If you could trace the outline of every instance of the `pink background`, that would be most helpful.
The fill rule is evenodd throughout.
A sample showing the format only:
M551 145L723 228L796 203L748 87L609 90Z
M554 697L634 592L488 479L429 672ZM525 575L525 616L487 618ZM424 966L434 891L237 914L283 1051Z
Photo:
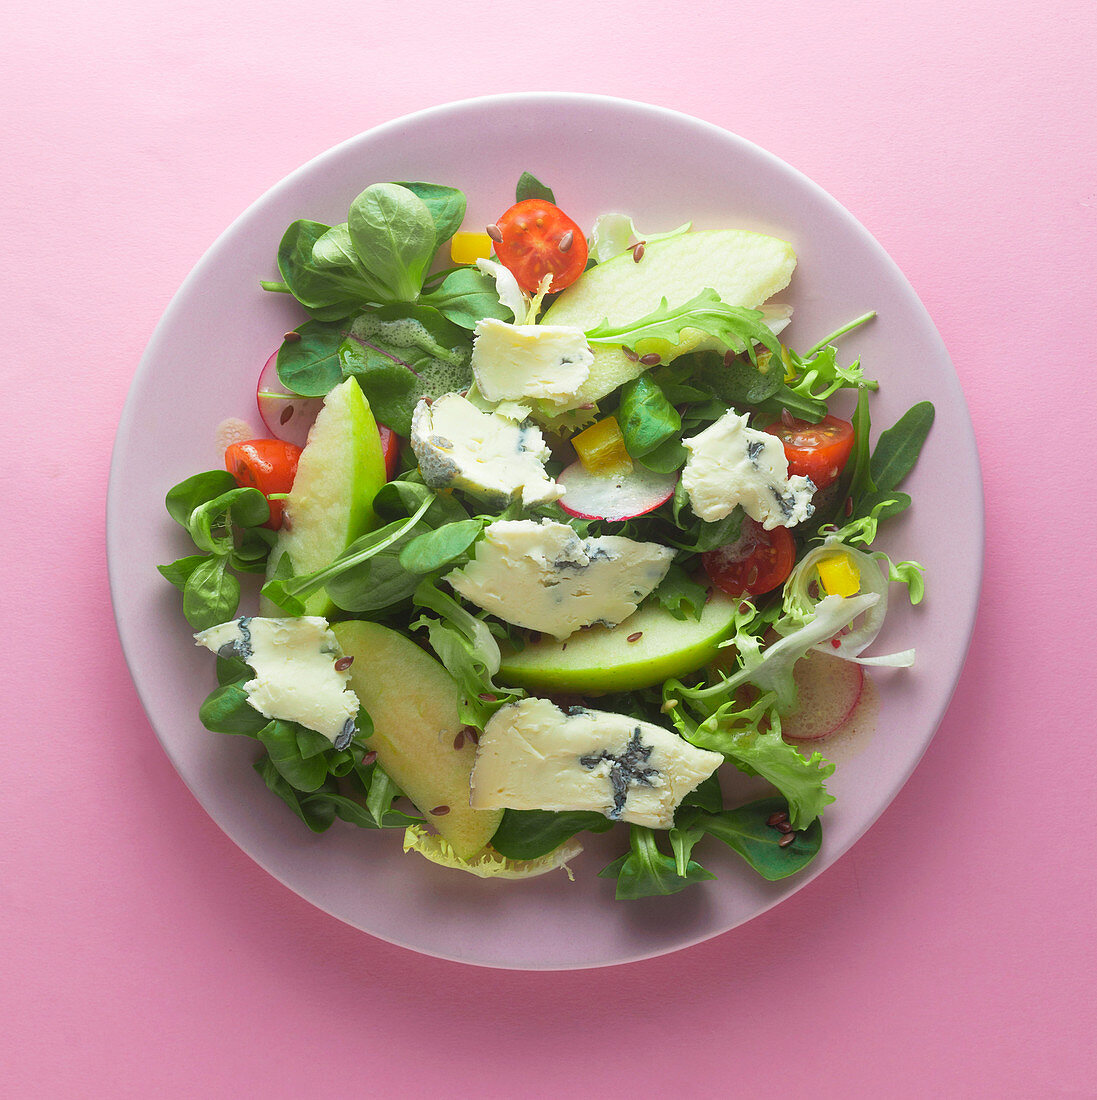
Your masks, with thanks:
M17 430L1 540L4 635L0 980L2 1091L28 1096L283 1096L338 1091L364 1095L658 1096L691 1090L730 1095L1097 1096L1094 1006L1097 790L1092 752L1093 414L1095 148L1092 117L1097 18L1089 1L859 4L696 5L690 19L649 0L511 10L498 3L319 4L310 16L291 3L59 4L0 21L5 289L4 406ZM493 972L427 959L350 930L281 887L221 834L177 778L141 711L115 635L105 579L102 514L111 444L131 376L160 314L205 247L259 194L312 155L376 123L436 103L487 93L546 89L602 92L661 104L724 126L762 144L826 187L870 229L906 273L939 326L967 393L985 470L988 544L984 593L970 656L949 714L913 778L869 834L829 871L766 916L694 949L626 967L570 973Z

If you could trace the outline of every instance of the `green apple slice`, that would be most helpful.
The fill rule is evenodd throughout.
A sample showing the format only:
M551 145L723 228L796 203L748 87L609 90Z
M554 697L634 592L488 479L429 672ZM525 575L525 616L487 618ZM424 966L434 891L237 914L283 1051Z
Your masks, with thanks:
M564 643L544 639L517 652L504 650L498 682L532 691L563 693L601 693L634 690L659 684L667 678L681 676L714 661L721 643L731 631L739 601L720 594L712 594L699 619L676 619L659 605L650 603L615 628L595 627L572 634Z
M729 305L755 308L789 284L797 260L791 244L766 235L738 230L712 230L687 233L646 245L639 263L629 251L591 269L561 294L543 316L543 324L575 326L587 331L607 319L612 324L627 324L656 310L664 296L671 307L683 304L710 287ZM645 370L645 366L625 356L619 347L595 346L595 360L587 379L566 405L543 409L548 418L596 401ZM705 334L686 329L666 361L703 346Z
M470 807L470 777L476 754L473 740L463 736L459 711L460 691L455 681L437 661L402 634L379 624L365 621L347 621L331 626L345 656L354 658L348 683L371 718L375 729L366 744L377 753L380 764L461 859L477 854L493 836L502 818L502 810L477 810Z
M267 562L269 579L283 554L289 554L296 575L306 574L328 566L348 545L377 524L371 502L387 476L378 428L369 405L356 380L351 377L328 392L299 460L295 481L284 506L285 521ZM335 606L322 588L305 599L307 615L329 616ZM261 614L275 616L283 613L267 601L261 601Z

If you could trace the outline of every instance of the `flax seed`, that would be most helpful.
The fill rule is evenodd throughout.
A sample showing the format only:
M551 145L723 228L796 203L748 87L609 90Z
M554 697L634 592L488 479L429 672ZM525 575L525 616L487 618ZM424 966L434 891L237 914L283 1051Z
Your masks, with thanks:
M354 656L343 656L335 661L334 667L336 671L342 672L349 668L354 663Z
M497 225L487 225L486 229L487 235L495 242L500 244L503 240L503 234Z
M792 844L796 838L796 832L789 832L784 835L781 838L778 842L779 846L783 848Z

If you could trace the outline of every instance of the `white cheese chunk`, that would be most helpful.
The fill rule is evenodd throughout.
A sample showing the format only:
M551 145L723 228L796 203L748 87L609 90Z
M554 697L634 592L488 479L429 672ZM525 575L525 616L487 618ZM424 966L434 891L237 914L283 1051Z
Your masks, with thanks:
M346 746L353 737L360 704L356 694L346 686L350 673L335 666L342 652L325 619L313 616L290 618L240 617L195 634L195 643L223 656L243 659L255 673L255 678L242 685L251 706L268 718L296 722L326 736L338 749Z
M589 375L594 357L582 329L566 326L512 324L487 317L477 324L471 366L480 392L490 401L527 398L537 398L551 405L565 405L577 392Z
M471 806L481 809L497 808L598 811L610 818L655 828L671 828L675 810L687 793L712 774L724 759L720 754L695 747L667 729L624 715L575 707L563 711L546 699L528 698L501 708L490 720L481 736L471 779Z
M779 526L791 527L811 516L815 510L810 500L816 488L809 478L799 475L788 476L788 465L782 444L776 436L747 427L748 415L730 411L699 434L682 442L690 453L682 474L682 483L694 512L700 519L711 522L724 518L738 505L767 531Z
M476 544L473 561L445 577L455 591L476 605L511 624L554 635L560 641L582 627L598 623L613 626L628 618L664 577L676 552L672 549L613 535L582 540L568 525L552 521L515 520L494 522L485 529L484 538Z
M519 498L526 507L558 500L565 490L547 475L544 464L551 454L540 431L535 425L522 426L507 416L480 410L463 396L451 392L431 402L420 401L413 412L411 442L425 482L431 488L459 487L500 508L513 499Z

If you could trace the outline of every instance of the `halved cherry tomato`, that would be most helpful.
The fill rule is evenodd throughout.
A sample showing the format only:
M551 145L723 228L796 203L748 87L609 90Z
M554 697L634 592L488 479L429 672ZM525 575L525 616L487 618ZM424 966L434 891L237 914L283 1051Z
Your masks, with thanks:
M850 423L827 414L818 424L792 417L786 413L780 420L766 427L765 431L778 437L783 443L790 474L810 477L818 490L824 488L837 480L851 453L854 441L854 430Z
M749 517L744 518L739 540L702 554L702 563L709 578L715 586L734 598L764 594L780 586L790 574L795 560L795 543L788 529L780 526L768 531Z
M523 292L534 294L545 274L552 274L551 291L559 291L574 282L585 269L588 256L587 242L581 228L555 205L541 199L528 199L517 203L505 212L490 230L499 261L513 273ZM496 229L502 240L496 240Z
M268 497L270 517L264 526L277 530L282 525L283 501L269 499L271 493L287 493L291 490L302 448L292 443L276 439L256 439L230 445L225 452L225 466L241 487L255 487Z
M379 431L382 454L384 459L387 479L392 480L395 474L399 457L400 439L392 429L378 422L377 426Z

